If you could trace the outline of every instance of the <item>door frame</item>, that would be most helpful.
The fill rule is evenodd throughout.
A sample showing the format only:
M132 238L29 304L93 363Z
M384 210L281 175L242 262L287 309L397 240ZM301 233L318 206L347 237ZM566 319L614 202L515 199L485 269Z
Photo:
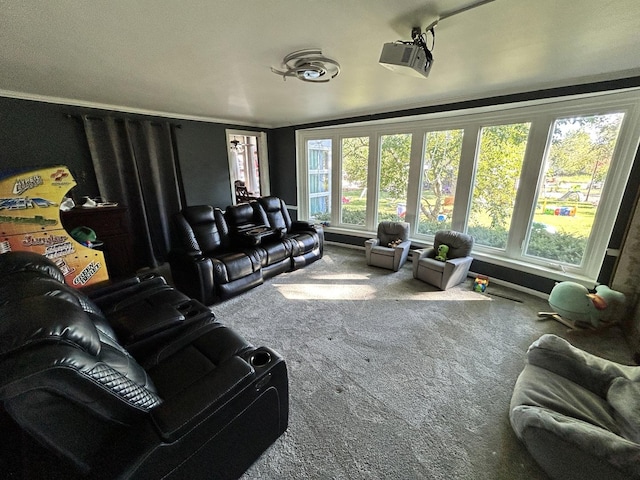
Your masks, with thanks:
M226 129L227 151L229 170L229 186L233 203L236 204L235 188L234 183L237 179L235 173L234 157L231 153L231 145L230 143L234 136L245 136L256 137L257 152L258 156L260 192L261 196L266 196L270 195L269 166L268 160L267 137L264 131L241 130L235 129Z

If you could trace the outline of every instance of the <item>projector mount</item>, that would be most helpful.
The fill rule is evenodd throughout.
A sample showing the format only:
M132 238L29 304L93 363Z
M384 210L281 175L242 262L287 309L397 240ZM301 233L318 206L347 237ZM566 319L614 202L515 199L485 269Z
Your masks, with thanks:
M438 22L448 18L478 7L485 4L492 2L496 0L475 0L464 6L447 11L439 15L427 26L423 32L421 27L413 26L411 29L411 35L412 41L404 41L400 40L395 42L395 44L402 45L413 45L418 47L423 52L425 57L423 66L421 60L420 68L417 68L417 64L411 67L418 71L424 76L428 76L431 67L434 61L433 52L435 44L435 28ZM430 32L431 36L431 46L429 47L427 43L427 37Z
M432 52L435 45L435 27L438 21L434 21L422 34L421 28L417 27L412 27L411 36L413 40L413 44L419 47L423 50L426 59L424 69L425 73L429 71L432 65L434 60ZM426 37L428 33L431 33L432 40L430 49L427 45ZM412 43L410 42L402 42L405 43Z

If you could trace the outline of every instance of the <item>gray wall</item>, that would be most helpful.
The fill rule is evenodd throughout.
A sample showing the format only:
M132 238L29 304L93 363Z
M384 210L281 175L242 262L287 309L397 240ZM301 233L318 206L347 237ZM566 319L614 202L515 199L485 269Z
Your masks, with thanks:
M0 97L0 173L4 174L10 170L55 165L67 165L72 172L78 185L72 193L78 200L84 196L98 196L98 191L88 146L80 118L71 118L67 115L72 112L64 106L39 102L34 102Z
M127 118L168 121L175 125L176 148L187 205L208 204L225 208L232 200L230 186L225 128L253 129L242 126L162 118L116 112L0 97L0 175L13 170L59 164L68 166L73 174L78 185L70 192L77 201L84 196L96 197L99 192L80 114L109 115Z

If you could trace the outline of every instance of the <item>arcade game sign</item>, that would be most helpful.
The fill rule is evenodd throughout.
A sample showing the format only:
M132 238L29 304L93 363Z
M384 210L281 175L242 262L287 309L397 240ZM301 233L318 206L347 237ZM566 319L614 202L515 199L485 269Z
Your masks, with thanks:
M103 252L88 247L74 240L61 223L59 206L67 192L77 184L66 166L54 166L34 170L0 173L0 254L12 251L26 250L41 254L54 261L64 274L66 284L78 288L105 281L109 279Z

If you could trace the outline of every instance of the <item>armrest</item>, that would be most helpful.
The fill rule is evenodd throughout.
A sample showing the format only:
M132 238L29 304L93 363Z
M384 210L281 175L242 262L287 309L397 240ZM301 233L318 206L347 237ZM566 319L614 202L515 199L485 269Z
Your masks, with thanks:
M92 285L81 289L88 297L94 301L98 298L131 286L140 284L141 279L138 275L114 282L102 282L96 285Z
M408 257L411 243L410 240L407 240L402 242L394 247L394 270L398 271L401 266L405 263Z
M300 220L292 221L291 228L292 231L318 231L318 229L322 229L322 225L311 223L307 221Z
M577 384L597 394L606 399L607 392L614 379L621 377L634 381L639 381L640 371L638 367L622 365L594 355L575 347L565 340L555 335L547 334L542 336L529 347L527 354L527 363L540 367L564 377Z
M208 353L208 358L216 364L222 364L227 360L235 356L242 356L252 349L253 345L248 342L235 331L215 321L212 314L211 321L205 321L197 322L194 327L185 329L158 348L140 361L143 368L148 371L153 369L171 357L195 342L205 342L214 347Z
M109 321L117 335L125 346L144 340L168 329L184 325L213 315L209 309L196 300L190 300L174 306L168 303L153 304L148 302L138 302L117 311L115 315L109 317Z
M165 278L159 275L144 275L131 278L89 293L89 297L103 310L109 306L120 302L135 295L155 287L166 286L167 284Z
M194 251L189 253L183 252L174 252L170 258L171 273L176 286L188 296L194 298L207 305L212 304L215 298L214 285L214 271L213 260Z
M169 442L174 441L212 414L230 398L247 385L255 378L254 370L246 361L239 357L233 356L222 363L214 370L210 372L178 394L172 396L160 405L151 411L152 420L162 438Z
M406 250L408 251L409 247L410 249L411 241L409 240L405 240L407 241L404 241L394 247L397 253L397 251L399 251L403 252Z
M256 246L261 244L265 241L279 239L281 238L281 234L280 230L263 225L253 225L249 228L239 229L235 234L236 238L246 246Z
M637 460L640 450L638 444L604 428L538 406L519 405L511 408L510 415L510 422L518 438L525 444L536 460L544 467L550 452L560 451L563 459L571 459L572 478L640 478L640 469ZM547 464L554 465L554 460L550 459ZM594 468L600 472L594 477Z
M320 237L322 242L324 238L324 226L319 223L311 223L307 221L297 220L292 222L290 231L294 232L303 231L311 232L315 232Z
M414 278L416 278L418 271L418 267L420 259L429 258L435 258L435 250L432 246L431 248L416 249L411 252L412 270Z
M291 231L300 231L315 232L323 237L324 237L324 225L320 223L311 223L304 220L294 220L291 224Z
M365 246L373 247L378 246L380 242L378 238L373 238L365 241Z
M379 239L377 238L373 238L365 241L365 250L366 260L368 264L369 262L372 248L378 246L379 244Z
M436 250L432 247L428 247L430 248L417 249L413 251L413 255L412 259L415 263L421 259L426 258L435 258Z
M456 266L468 263L470 264L473 260L473 257L460 257L456 258L446 259L446 263Z

